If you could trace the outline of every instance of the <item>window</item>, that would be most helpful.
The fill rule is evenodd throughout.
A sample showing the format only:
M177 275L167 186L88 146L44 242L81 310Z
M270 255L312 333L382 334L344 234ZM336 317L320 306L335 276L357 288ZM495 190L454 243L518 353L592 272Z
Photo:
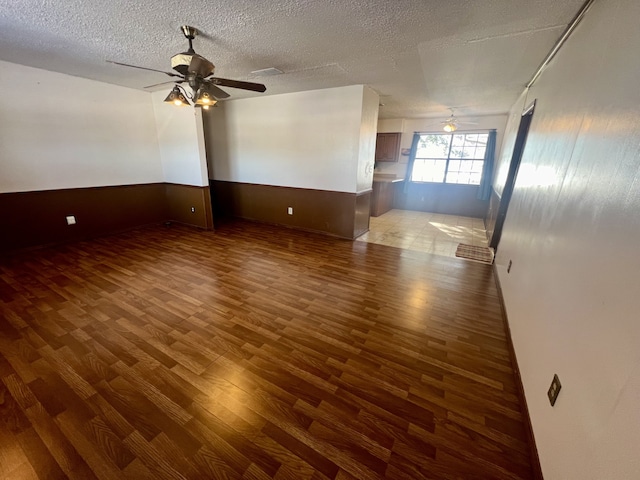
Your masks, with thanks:
M418 142L417 151L411 175L411 182L429 182L480 185L488 136L488 133L457 133L455 134L422 134Z

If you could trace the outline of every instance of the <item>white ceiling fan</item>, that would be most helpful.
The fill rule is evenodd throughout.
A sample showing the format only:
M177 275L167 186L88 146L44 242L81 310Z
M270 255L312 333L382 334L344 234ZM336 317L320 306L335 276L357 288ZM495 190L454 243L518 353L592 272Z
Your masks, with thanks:
M447 119L439 123L442 127L445 132L450 133L454 132L462 125L475 125L478 123L474 122L461 121L455 116L453 108L450 108L451 114Z

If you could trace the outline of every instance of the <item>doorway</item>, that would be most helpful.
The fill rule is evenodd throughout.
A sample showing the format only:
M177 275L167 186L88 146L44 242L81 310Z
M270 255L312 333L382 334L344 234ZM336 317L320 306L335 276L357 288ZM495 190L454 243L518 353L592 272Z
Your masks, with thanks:
M489 246L496 251L500 241L505 220L508 208L514 188L520 164L526 143L527 138L535 107L535 100L522 114L509 167L507 177L499 203L495 217L495 225L492 232Z

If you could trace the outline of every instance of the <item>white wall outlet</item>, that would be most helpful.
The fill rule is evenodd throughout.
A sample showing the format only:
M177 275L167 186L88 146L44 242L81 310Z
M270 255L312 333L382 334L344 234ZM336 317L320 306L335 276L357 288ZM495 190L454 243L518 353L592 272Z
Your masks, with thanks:
M191 213L195 213L195 207L192 206L191 209Z
M293 215L293 207L288 207L287 210L288 215Z
M66 216L66 219L67 225L74 225L76 224L76 220L75 216L71 215L70 216Z

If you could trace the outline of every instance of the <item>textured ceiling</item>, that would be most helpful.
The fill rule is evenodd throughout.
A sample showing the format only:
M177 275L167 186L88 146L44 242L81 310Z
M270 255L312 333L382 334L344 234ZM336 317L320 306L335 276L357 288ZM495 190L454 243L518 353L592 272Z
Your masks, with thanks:
M204 33L194 41L195 51L214 62L219 77L259 81L267 85L267 95L356 84L368 84L381 95L381 118L441 116L454 106L458 115L482 115L507 112L549 50L580 7L584 0L415 0L273 0L162 0L133 2L129 0L0 0L0 59L26 65L135 88L170 80L161 74L106 64L107 59L169 71L169 57L186 49L187 44L178 26L190 24ZM273 66L285 72L281 76L253 78L249 72ZM228 89L234 99L257 94Z

